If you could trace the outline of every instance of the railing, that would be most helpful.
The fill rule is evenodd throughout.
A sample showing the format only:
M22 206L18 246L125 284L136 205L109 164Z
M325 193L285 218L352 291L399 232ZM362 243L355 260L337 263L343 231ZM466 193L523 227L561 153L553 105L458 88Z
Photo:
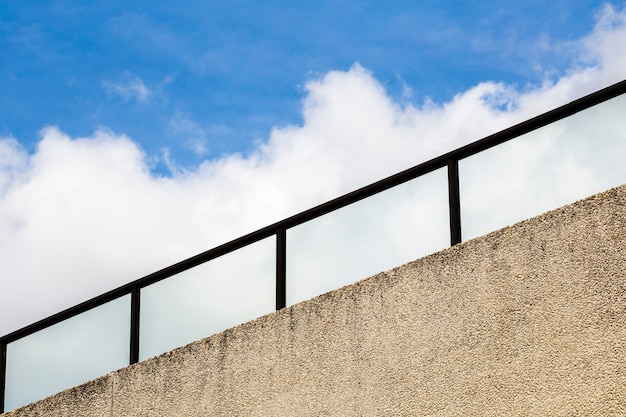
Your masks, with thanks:
M158 282L268 238L274 239L275 244L275 309L279 310L287 306L287 232L305 223L358 202L381 192L405 183L429 173L442 169L447 173L447 201L449 217L449 236L450 246L460 243L462 239L459 169L459 161L546 126L619 96L626 92L626 80L565 105L421 164L261 229L151 274L82 303L4 336L0 337L0 412L4 412L7 382L7 351L9 345L31 335L110 302L126 297L130 297L128 363L132 364L140 361L140 315L142 290Z

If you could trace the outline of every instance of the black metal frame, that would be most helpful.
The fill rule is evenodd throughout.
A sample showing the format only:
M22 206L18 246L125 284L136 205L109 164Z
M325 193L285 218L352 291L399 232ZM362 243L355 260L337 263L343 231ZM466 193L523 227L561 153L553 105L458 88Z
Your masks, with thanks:
M131 294L131 315L129 364L136 363L139 359L140 290L144 287L273 235L276 237L276 310L286 307L286 233L288 229L411 180L440 168L447 167L448 179L450 226L450 240L452 246L461 242L461 225L458 162L463 159L530 132L626 93L626 79L593 93L477 141L332 200L187 259L146 276L8 334L0 338L0 413L4 412L6 377L7 344L128 294Z

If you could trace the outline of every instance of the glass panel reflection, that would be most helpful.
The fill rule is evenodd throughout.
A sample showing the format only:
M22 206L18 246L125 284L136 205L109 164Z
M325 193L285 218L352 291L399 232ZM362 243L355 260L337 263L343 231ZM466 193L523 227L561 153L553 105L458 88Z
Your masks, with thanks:
M140 360L145 359L170 350L272 312L275 306L275 237L270 237L205 263L142 289L141 295Z
M449 228L447 170L443 168L288 230L287 235L287 303L291 304L302 301L394 267L449 246Z
M459 162L461 207L463 240L467 240L583 198L626 182L626 164L623 159L626 154L626 96L621 96L468 158Z
M22 406L129 365L130 309L130 296L128 295L93 309L7 345L7 371L5 405L7 411Z

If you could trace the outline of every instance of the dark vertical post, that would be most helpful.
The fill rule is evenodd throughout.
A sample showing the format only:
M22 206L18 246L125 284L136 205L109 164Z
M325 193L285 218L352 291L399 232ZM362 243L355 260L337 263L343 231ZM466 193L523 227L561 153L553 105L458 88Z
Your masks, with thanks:
M6 367L7 343L0 343L0 414L4 412L4 407L6 387Z
M458 159L453 159L448 162L448 179L449 201L450 231L451 247L461 242L461 226L460 203L459 178L458 165Z
M282 227L276 231L276 311L286 307L286 229Z
M140 288L136 287L131 290L131 312L130 335L130 352L129 359L130 365L139 362L139 343L140 335L139 331L140 319Z

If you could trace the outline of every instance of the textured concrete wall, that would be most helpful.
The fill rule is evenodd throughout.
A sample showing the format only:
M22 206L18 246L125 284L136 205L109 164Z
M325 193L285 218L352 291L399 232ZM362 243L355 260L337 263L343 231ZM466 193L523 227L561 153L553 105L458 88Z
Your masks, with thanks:
M501 230L245 324L11 412L7 416L239 416L399 416L403 415L454 416L626 416L626 185L566 207Z

